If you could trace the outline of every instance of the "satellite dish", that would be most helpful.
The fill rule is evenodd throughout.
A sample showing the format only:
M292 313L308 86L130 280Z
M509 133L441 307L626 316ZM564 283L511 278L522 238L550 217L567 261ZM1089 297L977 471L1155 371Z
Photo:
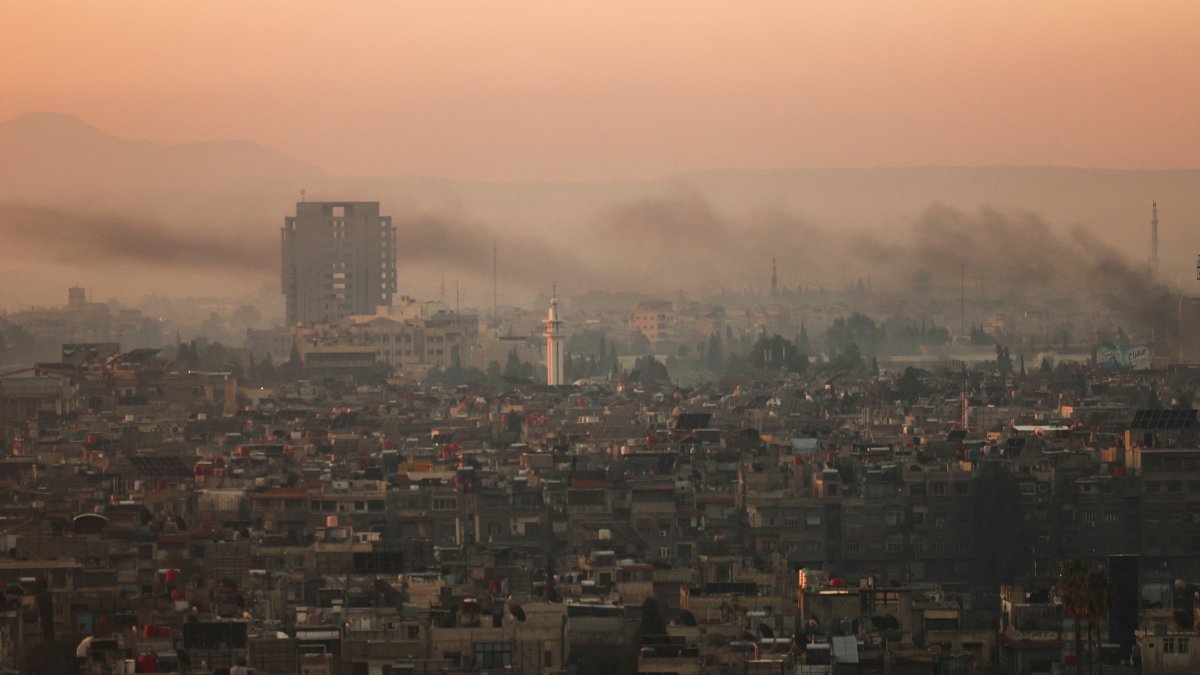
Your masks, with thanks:
M513 601L509 601L508 608L509 613L519 622L524 622L526 619L526 614L521 605Z
M883 631L890 627L886 618L877 615L870 617L869 622L872 628L876 631Z
M686 626L693 627L697 625L697 619L691 611L687 609L681 609L679 615L680 621Z
M765 638L773 638L775 637L773 629L768 625L764 623L758 623L758 631L761 636Z

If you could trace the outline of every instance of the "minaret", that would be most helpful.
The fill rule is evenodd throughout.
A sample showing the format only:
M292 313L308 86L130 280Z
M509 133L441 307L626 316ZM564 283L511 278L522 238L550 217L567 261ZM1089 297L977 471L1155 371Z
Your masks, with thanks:
M563 358L563 335L561 331L562 322L558 317L558 305L556 285L555 286L548 313L548 318L544 321L545 327L544 336L547 342L546 354L547 382L548 386L560 386L564 384Z
M770 281L770 293L771 297L775 297L777 294L777 288L778 282L776 260L775 256L772 254L772 273Z
M1159 222L1157 212L1157 204L1155 200L1152 203L1152 217L1151 224L1152 228L1151 237L1151 249L1150 268L1151 280L1156 281L1158 278L1159 267L1158 246L1158 226Z

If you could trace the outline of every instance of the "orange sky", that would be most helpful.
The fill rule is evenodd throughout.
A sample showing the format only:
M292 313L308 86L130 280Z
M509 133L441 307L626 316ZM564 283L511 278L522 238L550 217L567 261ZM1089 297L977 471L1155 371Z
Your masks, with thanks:
M340 173L429 175L462 178L623 178L722 167L1032 164L1142 168L1195 168L1200 154L1200 39L1200 3L1193 0L1002 0L709 2L693 0L574 2L411 0L343 3L288 1L39 2L6 3L0 13L0 119L37 109L70 112L116 135L170 142L199 139L251 139Z

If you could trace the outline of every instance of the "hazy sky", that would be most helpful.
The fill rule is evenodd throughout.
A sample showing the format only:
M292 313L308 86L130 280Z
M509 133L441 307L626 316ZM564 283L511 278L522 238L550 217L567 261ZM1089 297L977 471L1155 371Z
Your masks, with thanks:
M251 139L340 173L490 178L624 178L721 167L1031 164L1143 168L1195 167L1200 153L1200 39L1200 3L1193 0L1003 0L712 2L681 0L618 2L444 0L337 3L290 1L54 2L6 2L0 12L0 119L37 109L70 112L116 135L168 142L204 139Z

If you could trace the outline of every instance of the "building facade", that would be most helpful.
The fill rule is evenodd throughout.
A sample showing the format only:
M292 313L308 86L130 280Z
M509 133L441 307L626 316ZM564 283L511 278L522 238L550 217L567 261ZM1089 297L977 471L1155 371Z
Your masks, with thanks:
M299 202L296 209L296 215L287 217L282 232L282 286L286 301L286 318L289 326L306 325L320 322L337 323L351 315L373 314L379 305L390 305L396 288L395 251L395 231L390 216L381 216L379 202Z

